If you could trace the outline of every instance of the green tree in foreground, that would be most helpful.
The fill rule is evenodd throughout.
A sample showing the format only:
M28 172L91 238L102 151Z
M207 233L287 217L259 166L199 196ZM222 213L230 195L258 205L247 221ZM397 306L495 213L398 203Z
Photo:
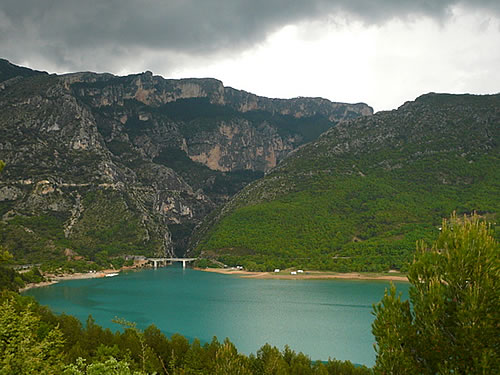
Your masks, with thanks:
M429 249L423 242L417 243L417 252L408 276L410 283L410 301L402 301L394 286L385 295L380 303L374 307L376 318L372 327L376 342L377 355L375 373L390 374L500 374L500 245L491 235L490 227L476 215L462 220L453 215L449 221L444 220L438 240Z
M65 375L141 375L145 373L137 372L132 372L129 367L128 363L124 361L118 361L112 357L107 360L103 362L95 362L91 364L87 364L85 360L81 358L77 359L76 364L72 364L68 366L63 373Z
M0 374L53 374L60 373L62 365L61 360L60 350L63 344L63 340L61 332L56 328L50 330L46 332L42 328L42 324L39 317L31 311L29 306L19 312L17 312L12 299L3 302L0 306Z
M5 162L4 164L3 160L0 160L0 173L2 171L5 166Z

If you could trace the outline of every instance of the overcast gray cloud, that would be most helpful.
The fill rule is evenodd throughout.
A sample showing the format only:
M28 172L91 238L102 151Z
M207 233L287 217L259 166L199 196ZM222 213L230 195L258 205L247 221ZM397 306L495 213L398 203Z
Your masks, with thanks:
M171 59L163 63L174 65L179 56L207 56L240 51L262 40L272 32L286 25L340 14L360 20L367 24L379 24L395 18L408 19L424 15L445 20L452 6L457 4L471 8L480 8L498 15L500 11L500 2L493 0L309 0L142 0L2 0L0 7L0 46L1 56L17 62L27 61L39 67L57 71L91 69L119 72L127 59L159 59L157 53L162 52L161 59Z
M500 85L500 0L135 0L0 0L0 57L40 70L59 73L86 70L126 74L150 70L165 77L212 77L220 79L227 85L269 97L320 96L336 101L353 102L364 101L378 110L395 108L405 101L430 91L459 93L466 92L481 94L498 92Z

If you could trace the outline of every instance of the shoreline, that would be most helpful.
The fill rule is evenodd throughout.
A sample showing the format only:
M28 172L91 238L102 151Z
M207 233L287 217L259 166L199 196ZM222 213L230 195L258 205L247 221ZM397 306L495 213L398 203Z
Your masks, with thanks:
M116 273L120 273L123 269L115 270L108 269L97 272L78 273L57 275L48 274L43 276L50 280L37 283L30 283L19 289L19 293L26 291L30 289L48 286L56 284L61 281L72 280L86 279L101 278L106 277L107 274Z
M301 280L321 280L336 279L359 280L399 281L408 283L408 277L401 275L391 275L372 273L361 273L355 272L345 273L341 273L317 271L308 271L304 273L295 275L291 275L290 272L285 273L285 272L276 273L272 272L255 272L233 269L205 268L207 269L195 268L194 269L205 272L210 272L231 275L236 275L242 278L265 279Z
M344 273L339 273L324 271L307 271L303 273L291 276L290 272L284 271L279 273L269 272L263 272L239 270L235 269L209 268L202 269L202 268L193 267L194 270L230 275L235 275L241 278L287 280L332 280L336 279L353 280L393 281L408 282L408 278L402 274L392 275L373 273L360 273L356 272ZM126 270L131 270L131 267L126 267L118 270L108 269L93 273L78 273L58 275L54 275L48 274L43 276L50 280L37 283L30 283L19 289L19 293L26 291L30 289L48 286L56 284L61 281L85 279L102 278L111 273L119 273Z

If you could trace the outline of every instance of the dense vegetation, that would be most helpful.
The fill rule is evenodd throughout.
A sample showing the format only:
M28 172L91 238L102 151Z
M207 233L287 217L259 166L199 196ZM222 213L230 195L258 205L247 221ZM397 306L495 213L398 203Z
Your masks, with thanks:
M441 95L429 94L392 112L385 112L339 125L291 155L269 174L247 187L228 204L208 218L194 238L194 253L232 265L240 264L251 270L268 270L289 267L342 271L385 271L392 269L406 270L418 239L430 240L436 235L442 219L451 212L468 213L476 211L493 222L498 221L500 188L500 96Z
M154 238L149 239L146 230L139 225L141 218L136 210L130 210L134 203L128 196L118 192L99 190L87 193L82 203L85 209L79 221L75 224L71 238L79 254L93 257L98 252L106 251L111 257L121 254L153 254L155 247L159 247L159 239Z
M12 260L12 256L9 252L5 250L0 247L0 290L4 290L17 291L21 288L25 286L26 283L38 283L44 281L44 278L37 267L33 267L25 272L21 273L16 272L15 270L6 265Z
M148 234L140 224L141 218L131 209L132 203L123 194L110 190L89 191L82 200L82 213L78 222L72 227L70 236L65 235L64 230L69 220L68 216L63 213L54 211L39 215L16 216L5 221L0 221L0 243L14 255L16 264L31 263L44 263L44 267L51 269L60 267L78 272L103 267L108 268L111 263L116 263L115 257L124 254L143 254L150 255L155 254L160 246L156 238L148 238ZM108 261L100 264L89 264L85 261L96 261L101 254L106 254ZM67 253L68 249L72 254L81 256L84 260L77 261L71 260Z
M441 234L431 247L419 241L415 262L411 265L408 277L411 284L409 301L402 301L393 287L375 308L376 319L373 324L373 330L377 343L377 356L375 374L413 374L418 375L451 374L500 374L500 243L493 238L487 224L474 215L470 218L452 216L451 220L443 222Z

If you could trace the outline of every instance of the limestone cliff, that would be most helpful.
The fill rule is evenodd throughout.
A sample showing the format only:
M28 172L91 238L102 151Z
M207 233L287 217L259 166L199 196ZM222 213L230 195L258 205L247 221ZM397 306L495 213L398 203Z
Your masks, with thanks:
M95 109L104 112L120 126L134 126L146 136L131 140L148 146L149 157L156 157L161 150L160 142L167 142L184 151L191 160L205 165L213 170L224 171L246 170L266 171L272 168L289 152L301 144L314 139L324 131L342 121L353 118L372 114L372 109L365 104L355 104L333 103L325 99L317 98L271 99L223 86L222 82L214 79L192 79L170 80L146 73L124 77L116 77L105 74L79 73L62 76L67 87L72 88L76 95ZM161 132L167 128L168 132L161 135L160 139L150 136L154 132Z
M19 259L32 260L50 252L55 257L67 248L89 256L103 250L111 254L132 253L163 254L183 251L193 227L218 204L224 202L247 184L275 166L290 152L336 124L350 118L371 114L371 108L364 104L343 104L317 98L269 99L223 86L221 82L214 79L194 79L168 80L148 72L124 77L86 72L57 76L22 68L0 60L0 158L7 163L0 180L0 243L13 251ZM29 241L23 244L17 240L28 233Z

